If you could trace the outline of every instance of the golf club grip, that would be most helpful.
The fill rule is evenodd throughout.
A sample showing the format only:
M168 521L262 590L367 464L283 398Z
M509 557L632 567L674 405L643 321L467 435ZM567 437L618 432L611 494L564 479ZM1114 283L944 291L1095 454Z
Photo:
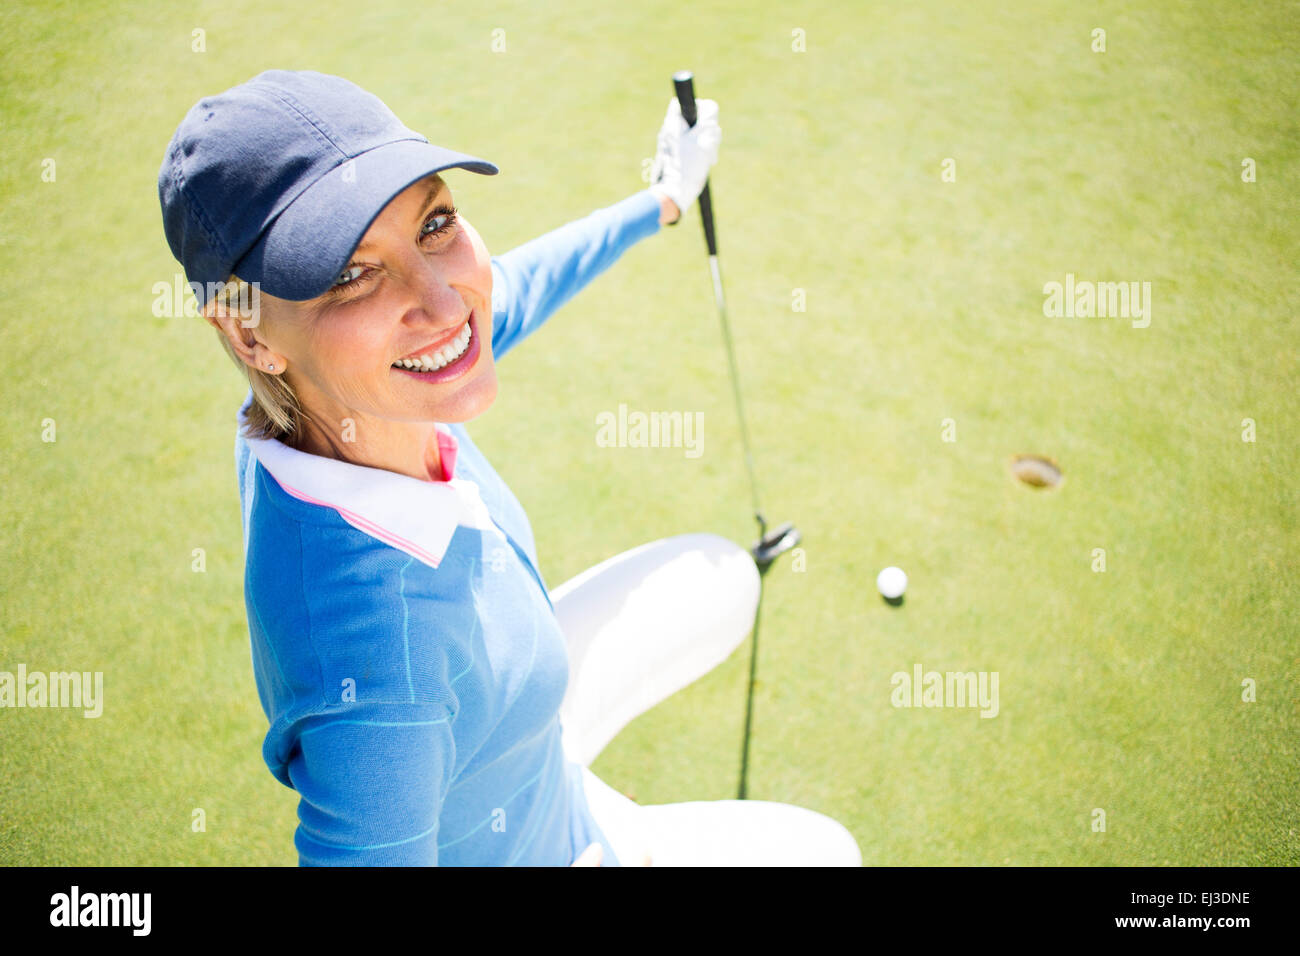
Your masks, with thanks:
M694 127L698 117L693 87L693 75L690 71L684 70L673 75L674 90L680 105L682 114L689 127ZM711 256L717 256L717 245L709 185L707 179L699 197L700 211L708 252Z

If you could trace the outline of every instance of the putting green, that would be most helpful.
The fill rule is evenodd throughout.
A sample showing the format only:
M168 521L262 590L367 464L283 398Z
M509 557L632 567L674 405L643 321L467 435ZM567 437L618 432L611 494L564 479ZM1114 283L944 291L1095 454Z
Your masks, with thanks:
M804 542L766 577L748 795L809 806L846 823L870 864L1300 864L1297 680L1297 195L1297 23L1293 4L1065 3L919 2L868 6L696 2L687 29L680 4L477 4L429 11L407 3L287 5L239 1L188 11L173 4L14 2L0 10L3 377L0 525L0 670L103 672L103 716L62 709L0 709L0 864L292 864L296 798L266 772L242 597L241 533L231 445L242 384L209 329L194 317L154 315L155 288L178 274L163 238L155 184L164 145L189 105L268 68L313 68L350 77L436 142L496 161L500 177L447 173L457 204L496 253L638 190L678 68L694 69L697 95L718 100L724 141L712 182L723 272L763 502L771 522L796 521ZM698 215L641 243L501 363L499 399L470 431L528 510L551 587L615 552L682 531L715 531L748 546L756 537ZM749 662L744 651L622 732L592 767L605 781L647 803L734 796ZM620 408L702 413L702 455L670 447L601 447L595 421ZM894 676L997 672L997 716L969 706L894 706ZM1095 283L1093 315L1045 314L1049 283ZM1010 475L1014 455L1049 456L1067 477L1058 489L1028 487ZM1119 283L1149 284L1145 316L1094 314ZM890 564L908 573L906 602L886 606L873 581Z

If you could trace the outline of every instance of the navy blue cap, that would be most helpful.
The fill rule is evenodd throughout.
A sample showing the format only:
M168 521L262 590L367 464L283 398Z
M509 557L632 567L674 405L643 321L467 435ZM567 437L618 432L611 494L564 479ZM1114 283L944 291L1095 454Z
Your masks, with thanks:
M185 116L168 145L157 183L166 238L203 308L209 283L223 283L232 273L275 297L302 301L324 294L334 283L375 218L394 197L421 178L453 166L492 176L500 170L491 162L438 146L404 126L380 99L341 77L310 71L269 70L218 95L201 99Z

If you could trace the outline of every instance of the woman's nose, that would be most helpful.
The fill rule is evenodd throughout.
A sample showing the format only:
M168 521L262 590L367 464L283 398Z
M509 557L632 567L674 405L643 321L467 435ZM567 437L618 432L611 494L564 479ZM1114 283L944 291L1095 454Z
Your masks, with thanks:
M404 265L405 283L411 298L411 307L418 309L440 325L449 325L464 320L470 308L454 284L455 274L446 263L418 253Z

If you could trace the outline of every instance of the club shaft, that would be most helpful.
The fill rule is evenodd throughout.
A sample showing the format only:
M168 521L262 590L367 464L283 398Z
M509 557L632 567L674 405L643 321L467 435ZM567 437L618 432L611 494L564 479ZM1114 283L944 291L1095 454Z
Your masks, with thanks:
M762 532L765 528L760 506L758 489L739 383L739 377L727 312L718 258L715 254L710 254L709 261L718 312L720 317L729 364L730 375L740 428L743 451L750 483L752 504Z
M759 598L756 608L752 636L749 675L748 682L741 764L737 798L741 800L747 799L747 777L753 707L753 699L756 677L759 625L763 590L760 585Z
M730 377L737 413L755 517L759 525L760 541L755 547L756 559L766 537L766 523L761 511L753 459L741 394L738 370L727 311L717 252L717 241L709 185L706 178L699 200L701 219L705 236L716 303L721 323L729 365ZM754 692L756 681L759 625L763 587L762 582L768 564L759 562L760 582L759 599L756 607L752 638L738 797L741 801L747 798L747 778ZM693 77L690 71L681 71L672 78L683 118L692 128L698 120L693 88Z
M717 253L717 240L709 184L707 178L698 200L707 249L716 303L721 322L729 365L730 375L741 434L743 451L751 490L751 499L761 538L766 532L766 523L761 511L756 475L741 394L733 340L731 335ZM693 86L693 73L683 70L674 75L673 84L683 118L689 127L694 127L698 117Z

